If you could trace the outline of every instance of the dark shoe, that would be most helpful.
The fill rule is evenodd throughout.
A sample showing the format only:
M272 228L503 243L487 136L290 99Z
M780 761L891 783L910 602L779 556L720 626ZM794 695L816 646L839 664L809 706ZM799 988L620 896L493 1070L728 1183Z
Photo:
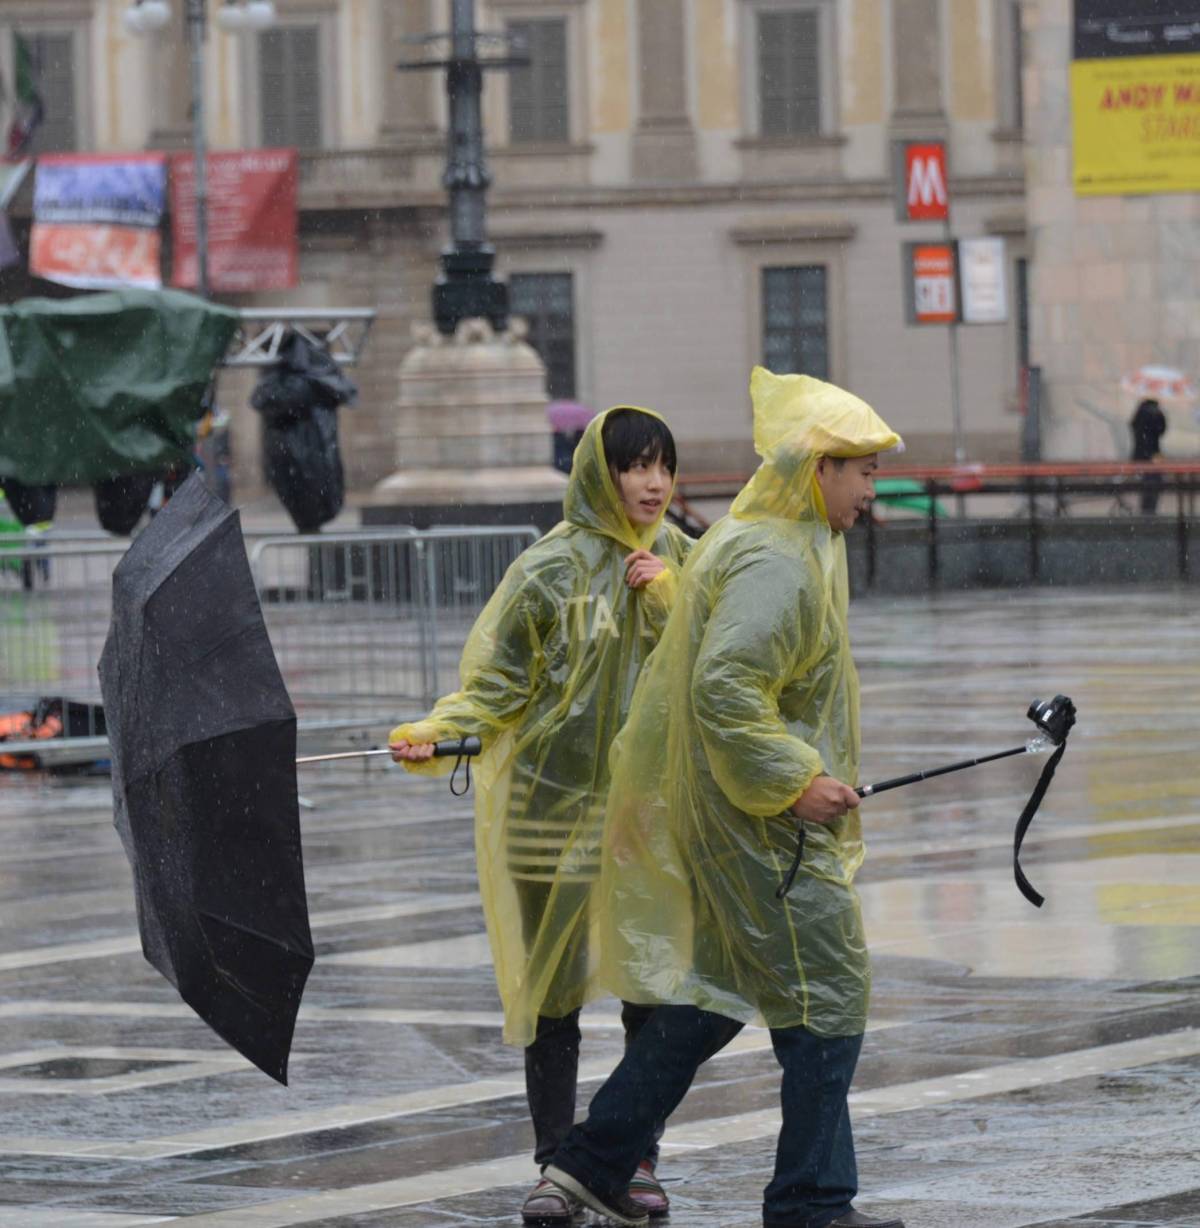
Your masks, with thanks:
M584 1212L580 1201L543 1177L536 1184L525 1199L521 1212L523 1223L529 1228L570 1228L581 1220Z
M622 1228L648 1228L649 1220L646 1211L625 1194L601 1197L580 1182L577 1178L553 1165L548 1165L544 1170L544 1177L562 1190L580 1201L587 1207L603 1216Z
M827 1228L905 1228L904 1222L898 1218L874 1218L863 1214L851 1207L829 1224ZM786 1220L764 1215L763 1228L807 1228L808 1220Z
M642 1160L628 1186L628 1197L636 1204L642 1208L652 1220L669 1214L669 1199L661 1184L657 1180L652 1164L647 1160Z

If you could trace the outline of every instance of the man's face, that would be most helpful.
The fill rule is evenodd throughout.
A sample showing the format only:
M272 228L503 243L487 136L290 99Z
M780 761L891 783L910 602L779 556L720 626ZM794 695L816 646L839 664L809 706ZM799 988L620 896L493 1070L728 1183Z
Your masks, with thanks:
M875 495L874 476L878 468L878 453L862 457L839 460L825 455L818 460L816 475L825 503L828 522L834 531L844 532L852 527L861 515L868 514Z
M652 460L642 457L634 461L631 467L623 472L614 472L614 479L623 507L630 522L635 526L646 527L653 525L658 519L670 497L673 484L673 477L661 457Z

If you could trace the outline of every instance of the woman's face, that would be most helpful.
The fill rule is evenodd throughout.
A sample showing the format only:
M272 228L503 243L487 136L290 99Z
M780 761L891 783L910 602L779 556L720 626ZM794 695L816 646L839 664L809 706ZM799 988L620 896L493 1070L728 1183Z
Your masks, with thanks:
M613 472L614 482L623 507L630 522L637 527L650 527L659 519L670 497L673 484L673 477L661 457L651 460L644 456L635 460L629 469L623 472Z

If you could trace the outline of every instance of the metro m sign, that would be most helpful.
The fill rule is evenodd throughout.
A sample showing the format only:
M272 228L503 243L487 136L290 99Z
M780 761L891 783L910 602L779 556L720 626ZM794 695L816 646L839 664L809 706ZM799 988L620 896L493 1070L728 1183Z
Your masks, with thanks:
M902 219L910 221L947 220L949 211L949 203L945 145L941 141L904 145L903 206Z

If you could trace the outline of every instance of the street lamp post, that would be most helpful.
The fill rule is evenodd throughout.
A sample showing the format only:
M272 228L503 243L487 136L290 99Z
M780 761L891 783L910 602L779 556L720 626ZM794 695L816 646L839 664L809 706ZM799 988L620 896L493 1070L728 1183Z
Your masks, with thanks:
M184 22L190 61L191 113L191 131L194 167L195 226L197 271L196 291L202 298L209 294L208 255L207 128L206 124L204 51L207 34L207 0L184 0ZM217 22L227 33L248 32L265 29L274 22L275 12L272 0L226 0L218 11ZM170 6L166 0L133 0L124 17L126 28L136 34L148 34L163 28L170 19Z
M186 18L189 45L192 104L192 140L194 164L195 230L197 270L196 279L196 294L207 299L209 290L208 280L207 155L207 141L204 87L204 46L207 30L206 0L186 0Z
M452 0L448 56L398 63L399 70L445 69L449 112L446 163L442 181L449 195L450 245L441 253L441 273L433 289L433 314L438 331L450 335L462 319L486 317L498 333L508 326L508 287L491 276L496 254L486 239L486 192L492 181L485 158L481 108L483 69L528 64L528 59L504 36L477 34L475 27L474 0ZM490 44L500 53L486 59L479 51ZM446 39L445 34L418 39L422 44Z

